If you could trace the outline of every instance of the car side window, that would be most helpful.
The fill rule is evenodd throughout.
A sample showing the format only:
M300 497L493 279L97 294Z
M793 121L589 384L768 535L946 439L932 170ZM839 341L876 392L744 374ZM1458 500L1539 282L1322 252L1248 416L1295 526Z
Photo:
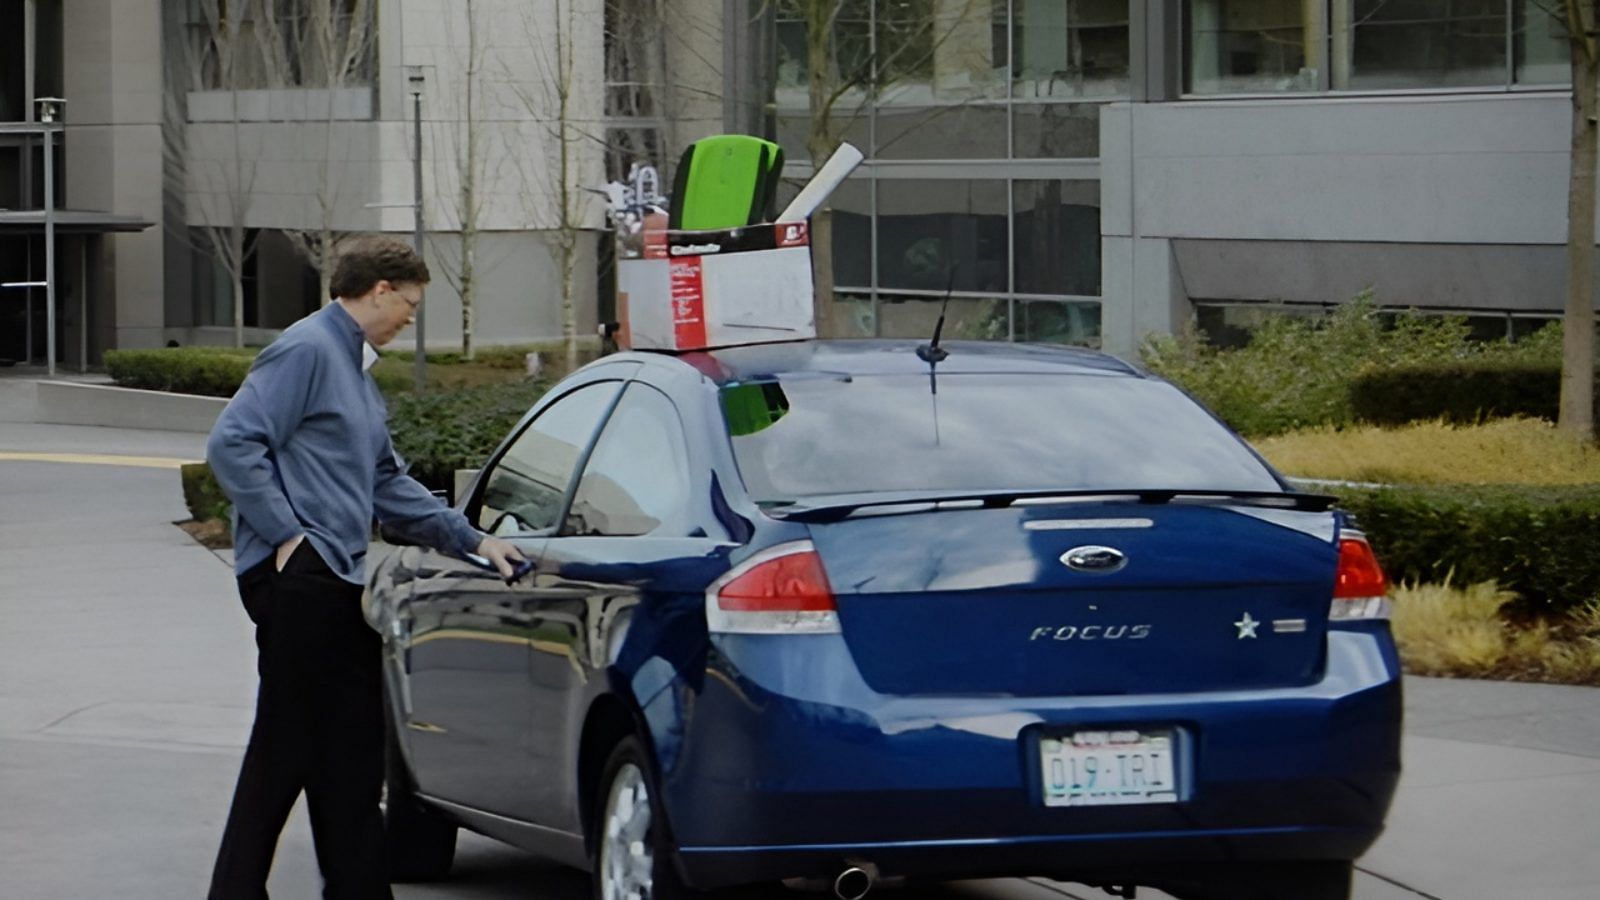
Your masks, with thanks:
M689 498L688 454L680 419L670 399L655 389L635 382L628 387L599 439L582 476L562 534L575 535L635 536L649 534L679 517Z
M562 501L580 457L621 386L621 382L611 381L586 385L555 401L527 426L487 474L476 524L484 531L498 536L548 530L556 527Z

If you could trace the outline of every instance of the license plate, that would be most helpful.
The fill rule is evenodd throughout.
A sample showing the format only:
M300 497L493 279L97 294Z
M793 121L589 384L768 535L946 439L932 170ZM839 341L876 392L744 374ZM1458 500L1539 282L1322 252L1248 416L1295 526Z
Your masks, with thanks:
M1043 738L1040 743L1040 762L1045 806L1082 806L1174 803L1178 801L1178 787L1175 777L1173 733L1169 731L1082 731L1064 736Z

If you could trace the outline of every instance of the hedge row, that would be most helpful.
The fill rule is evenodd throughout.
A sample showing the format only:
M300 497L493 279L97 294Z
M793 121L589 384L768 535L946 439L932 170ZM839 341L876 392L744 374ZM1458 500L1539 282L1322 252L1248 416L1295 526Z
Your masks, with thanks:
M131 388L223 397L232 397L250 369L253 356L245 352L196 347L146 350L110 350L105 353L105 363L109 374L118 385Z
M1351 386L1351 401L1357 420L1383 425L1398 425L1415 421L1444 419L1455 424L1471 424L1494 418L1525 416L1555 421L1558 417L1561 374L1560 364L1521 362L1476 361L1446 364L1408 365L1369 370L1357 376Z
M1600 596L1600 521L1600 485L1579 487L1539 488L1523 486L1489 486L1395 487L1371 489L1336 489L1342 507L1354 513L1392 580L1463 585L1492 580L1519 594L1531 609L1554 612L1572 610Z
M548 380L483 386L436 392L419 397L403 393L390 398L389 424L396 449L411 466L410 473L431 489L452 490L455 470L480 467L520 418L550 387ZM201 463L182 467L184 499L195 519L226 518L230 507L207 464Z
M250 370L256 351L208 347L182 347L141 350L107 350L105 361L108 372L115 383L123 387L230 398L236 392ZM379 366L373 370L374 379L386 394L410 389L412 382L411 374L392 367Z

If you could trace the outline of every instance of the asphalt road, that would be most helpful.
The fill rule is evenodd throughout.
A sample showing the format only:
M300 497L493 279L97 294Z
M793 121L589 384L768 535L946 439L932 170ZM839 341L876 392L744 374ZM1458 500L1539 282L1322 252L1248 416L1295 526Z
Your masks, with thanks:
M177 472L165 460L199 457L201 436L22 424L0 419L0 897L150 900L202 895L249 724L254 685L251 637L226 564L170 524L184 517ZM1417 680L1409 685L1407 770L1387 835L1362 862L1356 896L1362 900L1529 898L1555 900L1600 897L1600 694L1592 689ZM398 898L586 898L585 877L481 838L463 836L455 873L447 883L397 886ZM270 886L276 898L310 898L321 892L303 808L285 832ZM1015 880L957 884L916 896L1008 899L1106 896L1081 886Z

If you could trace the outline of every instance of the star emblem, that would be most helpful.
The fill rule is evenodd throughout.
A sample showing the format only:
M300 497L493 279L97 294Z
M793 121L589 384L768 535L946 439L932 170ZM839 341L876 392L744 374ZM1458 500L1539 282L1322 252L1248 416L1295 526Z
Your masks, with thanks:
M1257 628L1261 623L1253 618L1247 611L1241 620L1233 623L1238 630L1238 639L1253 638L1257 638Z

